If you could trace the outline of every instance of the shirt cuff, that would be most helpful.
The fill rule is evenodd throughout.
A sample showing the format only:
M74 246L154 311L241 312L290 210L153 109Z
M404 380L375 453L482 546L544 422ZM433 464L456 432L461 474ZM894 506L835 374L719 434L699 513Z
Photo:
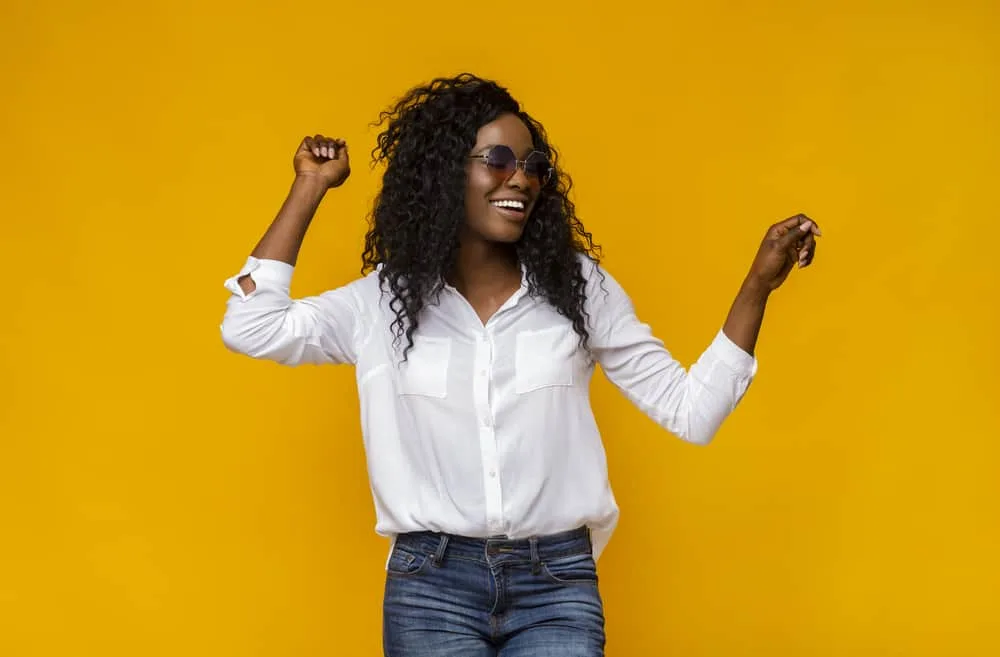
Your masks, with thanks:
M757 374L758 362L756 358L745 351L725 335L724 331L720 329L711 347L714 354L735 373L752 378Z
M235 275L227 279L224 283L225 288L242 299L252 297L260 287L277 288L287 294L289 290L294 267L287 263L278 260L268 259L259 259L250 255L241 270ZM255 284L255 290L249 294L245 294L238 281L242 277L249 274Z

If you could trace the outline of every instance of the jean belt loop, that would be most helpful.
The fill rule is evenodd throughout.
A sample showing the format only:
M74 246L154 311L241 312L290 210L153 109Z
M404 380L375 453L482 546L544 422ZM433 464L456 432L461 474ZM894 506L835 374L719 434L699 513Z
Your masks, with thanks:
M444 558L445 553L449 540L448 534L442 534L436 551L432 558L432 561L435 566L441 566Z
M530 553L532 568L532 573L538 575L541 571L541 562L539 556L538 545L538 541L537 537L530 537L529 540Z

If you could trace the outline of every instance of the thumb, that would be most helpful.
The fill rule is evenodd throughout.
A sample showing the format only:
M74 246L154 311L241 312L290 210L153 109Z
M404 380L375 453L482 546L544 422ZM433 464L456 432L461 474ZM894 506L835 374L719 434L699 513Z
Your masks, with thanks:
M779 236L777 242L780 249L786 250L796 245L799 241L804 239L809 235L812 230L814 225L812 220L808 220L796 226L789 227L783 235Z
M349 152L347 142L342 139L333 140L336 148L335 153L335 159L347 161L349 160Z
M306 136L302 141L298 147L297 152L309 152L311 153L315 145L315 141L312 137Z

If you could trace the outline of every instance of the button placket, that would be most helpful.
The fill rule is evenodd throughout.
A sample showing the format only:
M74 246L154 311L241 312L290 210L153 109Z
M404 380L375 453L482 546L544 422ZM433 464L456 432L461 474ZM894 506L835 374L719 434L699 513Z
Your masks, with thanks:
M475 411L480 425L479 433L486 508L486 518L490 532L497 533L503 527L502 510L502 492L500 484L498 456L490 398L490 385L489 377L493 353L491 341L485 331L477 338L474 368L473 391Z

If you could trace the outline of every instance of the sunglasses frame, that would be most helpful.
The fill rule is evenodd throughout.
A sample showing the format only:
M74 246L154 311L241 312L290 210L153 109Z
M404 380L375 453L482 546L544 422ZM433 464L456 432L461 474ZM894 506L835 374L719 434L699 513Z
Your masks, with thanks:
M521 160L517 159L516 155L510 147L503 144L499 144L490 147L487 152L477 155L470 155L468 159L477 159L482 161L491 171L502 172L494 167L489 167L489 156L497 149L503 148L507 150L513 158L514 164L514 169L503 179L505 181L515 174L519 167L524 173L526 178L530 180L533 176L527 173L526 167L528 158L537 153L543 156L548 166L544 173L544 178L540 177L538 179L541 187L545 187L554 177L554 168L542 151L533 151L527 155L525 159Z

